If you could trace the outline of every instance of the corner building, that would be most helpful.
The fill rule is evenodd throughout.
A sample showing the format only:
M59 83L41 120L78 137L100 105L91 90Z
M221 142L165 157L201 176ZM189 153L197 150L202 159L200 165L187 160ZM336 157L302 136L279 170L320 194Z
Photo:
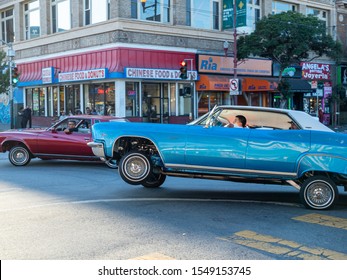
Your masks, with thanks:
M0 1L2 47L5 52L8 48L8 43L13 43L15 54L14 61L20 73L19 81L14 90L14 107L13 116L17 124L17 110L28 105L33 109L33 126L50 125L63 111L67 114L87 113L88 108L96 114L126 117L133 121L168 123L185 123L207 111L216 104L239 104L272 107L276 105L276 65L264 59L252 58L244 65L237 68L237 76L241 81L240 95L230 95L230 79L234 77L233 60L233 30L223 18L223 7L232 4L230 0L61 0L6 1ZM252 32L256 21L265 15L290 10L316 15L327 22L327 32L333 32L328 26L335 26L337 9L334 0L302 1L237 0L237 4L244 3L247 10L245 26L238 28L238 33ZM8 124L9 101L6 93L0 93L0 125ZM295 76L292 81L300 95L311 93L310 81ZM180 63L183 59L187 61L188 79L180 79ZM318 63L334 63L326 60Z

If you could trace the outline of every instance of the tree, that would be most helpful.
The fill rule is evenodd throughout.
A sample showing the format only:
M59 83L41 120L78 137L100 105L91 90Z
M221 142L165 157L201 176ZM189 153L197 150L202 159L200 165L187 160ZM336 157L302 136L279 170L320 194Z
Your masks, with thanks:
M4 51L0 51L0 94L3 93L8 93L9 88L10 84L10 80L9 73L8 65L6 59L7 59L6 54Z
M281 108L285 106L288 98L291 97L290 86L287 80L281 76L284 69L290 66L297 65L304 61L309 61L325 55L333 59L337 62L341 56L342 50L341 44L333 39L327 32L326 24L313 15L306 16L300 13L290 11L284 13L267 16L258 21L254 32L248 35L240 37L237 43L238 49L237 56L239 60L246 59L251 55L270 59L274 62L278 62L280 66L278 89L281 95Z

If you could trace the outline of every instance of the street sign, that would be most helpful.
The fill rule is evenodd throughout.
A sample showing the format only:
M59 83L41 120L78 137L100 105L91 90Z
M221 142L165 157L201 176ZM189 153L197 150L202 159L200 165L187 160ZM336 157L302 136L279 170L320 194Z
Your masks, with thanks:
M240 94L239 85L239 79L237 79L233 78L235 79L230 79L230 95L238 95Z
M246 22L246 13L247 9L246 7L247 5L246 0L223 0L223 9L222 20L223 30L228 29L232 29L233 27L233 13L234 15L233 9L234 5L234 1L236 1L236 14L237 12L236 21L236 27L242 27L247 25Z

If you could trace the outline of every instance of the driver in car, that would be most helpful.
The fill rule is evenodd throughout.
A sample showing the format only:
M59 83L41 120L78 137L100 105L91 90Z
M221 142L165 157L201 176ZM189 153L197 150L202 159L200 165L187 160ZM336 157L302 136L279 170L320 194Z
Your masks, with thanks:
M75 131L75 132L78 131L78 128L76 128L76 122L74 121L68 121L68 127L63 131L67 134L70 134Z

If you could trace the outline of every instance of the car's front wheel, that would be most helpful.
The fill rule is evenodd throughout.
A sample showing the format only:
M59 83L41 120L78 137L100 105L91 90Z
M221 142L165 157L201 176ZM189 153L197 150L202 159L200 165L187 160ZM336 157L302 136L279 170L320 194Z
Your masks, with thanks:
M121 158L118 169L121 177L124 181L130 184L134 185L138 185L145 181L152 170L152 165L149 158L145 153L137 151L130 151Z
M329 178L325 176L314 176L305 180L302 185L300 191L300 197L302 202L306 208L314 209L319 210L323 210L328 209L334 205L338 198L338 191L335 183Z
M9 161L15 166L23 166L27 165L30 161L31 160L31 156L29 150L25 147L21 145L19 145L11 148L9 152Z

